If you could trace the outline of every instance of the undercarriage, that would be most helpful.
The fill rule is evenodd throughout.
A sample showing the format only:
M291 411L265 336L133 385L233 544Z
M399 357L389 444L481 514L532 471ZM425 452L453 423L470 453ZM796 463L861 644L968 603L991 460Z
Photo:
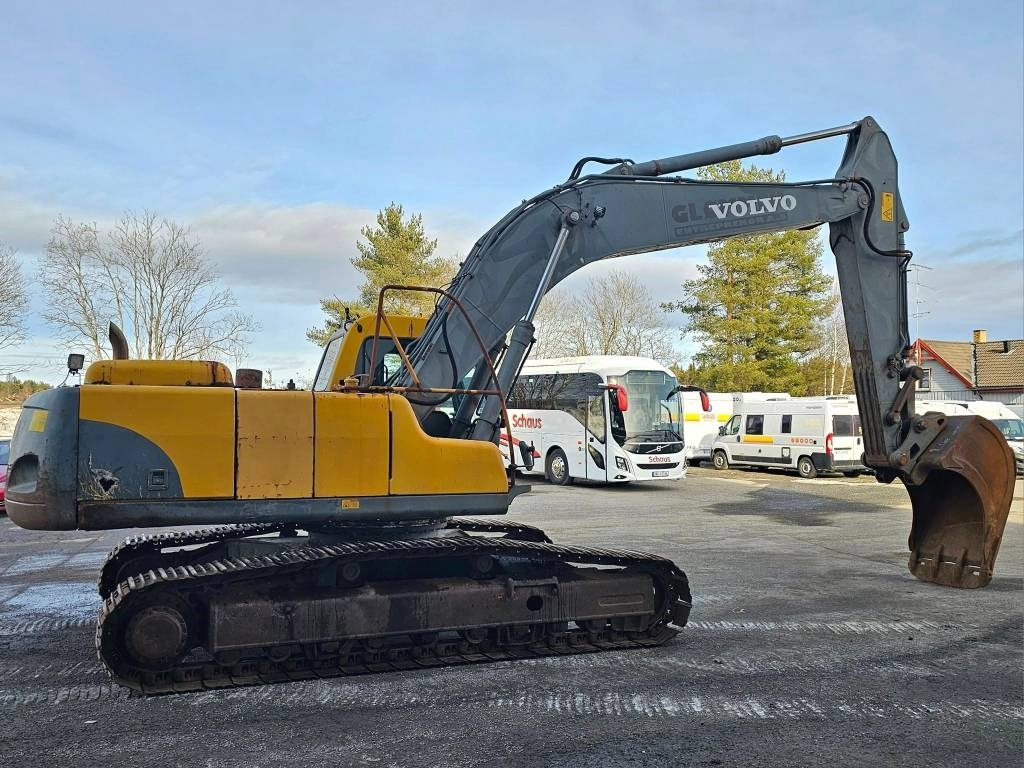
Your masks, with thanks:
M523 525L475 520L446 520L375 526L333 526L305 532L285 525L242 525L129 539L112 552L100 576L99 590L104 600L95 636L99 657L117 682L148 694L155 694L656 645L665 643L687 622L691 600L686 575L666 559L633 551L555 546L539 529Z

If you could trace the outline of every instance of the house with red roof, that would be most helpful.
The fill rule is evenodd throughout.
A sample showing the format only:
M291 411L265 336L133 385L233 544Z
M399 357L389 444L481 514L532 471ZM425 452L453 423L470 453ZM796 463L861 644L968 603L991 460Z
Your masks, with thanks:
M971 342L943 341L918 339L914 344L914 360L926 373L919 387L922 397L930 399L965 400L986 400L1002 402L1020 415L1024 415L1024 339L989 341L985 330L975 330Z

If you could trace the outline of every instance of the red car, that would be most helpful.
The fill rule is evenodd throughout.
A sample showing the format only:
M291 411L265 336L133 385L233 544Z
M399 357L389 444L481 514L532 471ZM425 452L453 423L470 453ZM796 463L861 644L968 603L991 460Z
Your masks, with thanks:
M0 439L0 513L5 513L5 494L7 482L7 478L9 454L10 440L9 438Z

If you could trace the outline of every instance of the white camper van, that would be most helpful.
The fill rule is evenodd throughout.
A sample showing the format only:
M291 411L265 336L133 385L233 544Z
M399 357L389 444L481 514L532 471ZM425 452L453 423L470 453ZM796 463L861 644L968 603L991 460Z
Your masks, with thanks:
M949 415L958 415L971 414L981 416L990 420L1000 429L1014 453L1017 474L1024 474L1024 421L1002 403L995 401L932 400L915 400L915 410L919 415L931 411L940 412Z
M855 398L851 396L804 397L758 393L736 394L733 399L733 415L720 431L712 446L712 462L717 469L725 469L733 465L794 469L804 478L815 478L820 471L836 471L851 477L864 471L861 424Z
M711 459L711 446L718 434L719 428L726 423L732 414L733 401L731 393L706 393L711 409L706 411L699 392L680 392L678 395L681 408L682 434L684 445L684 454L688 463L695 465Z

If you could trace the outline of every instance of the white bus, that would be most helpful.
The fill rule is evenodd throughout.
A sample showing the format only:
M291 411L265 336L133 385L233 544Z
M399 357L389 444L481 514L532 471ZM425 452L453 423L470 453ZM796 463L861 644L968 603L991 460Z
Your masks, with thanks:
M726 469L731 465L737 465L794 469L804 478L812 478L822 471L836 471L852 477L866 470L863 461L863 441L859 414L854 396L794 397L783 394L746 393L734 395L733 415L720 432L712 447L712 463L718 469Z
M682 408L679 385L671 370L651 359L627 356L591 356L528 360L507 398L516 463L521 465L519 458L520 443L533 446L534 467L529 474L543 474L550 482L565 485L577 479L607 483L682 478L687 470L680 431ZM500 444L508 462L508 435L502 432Z

